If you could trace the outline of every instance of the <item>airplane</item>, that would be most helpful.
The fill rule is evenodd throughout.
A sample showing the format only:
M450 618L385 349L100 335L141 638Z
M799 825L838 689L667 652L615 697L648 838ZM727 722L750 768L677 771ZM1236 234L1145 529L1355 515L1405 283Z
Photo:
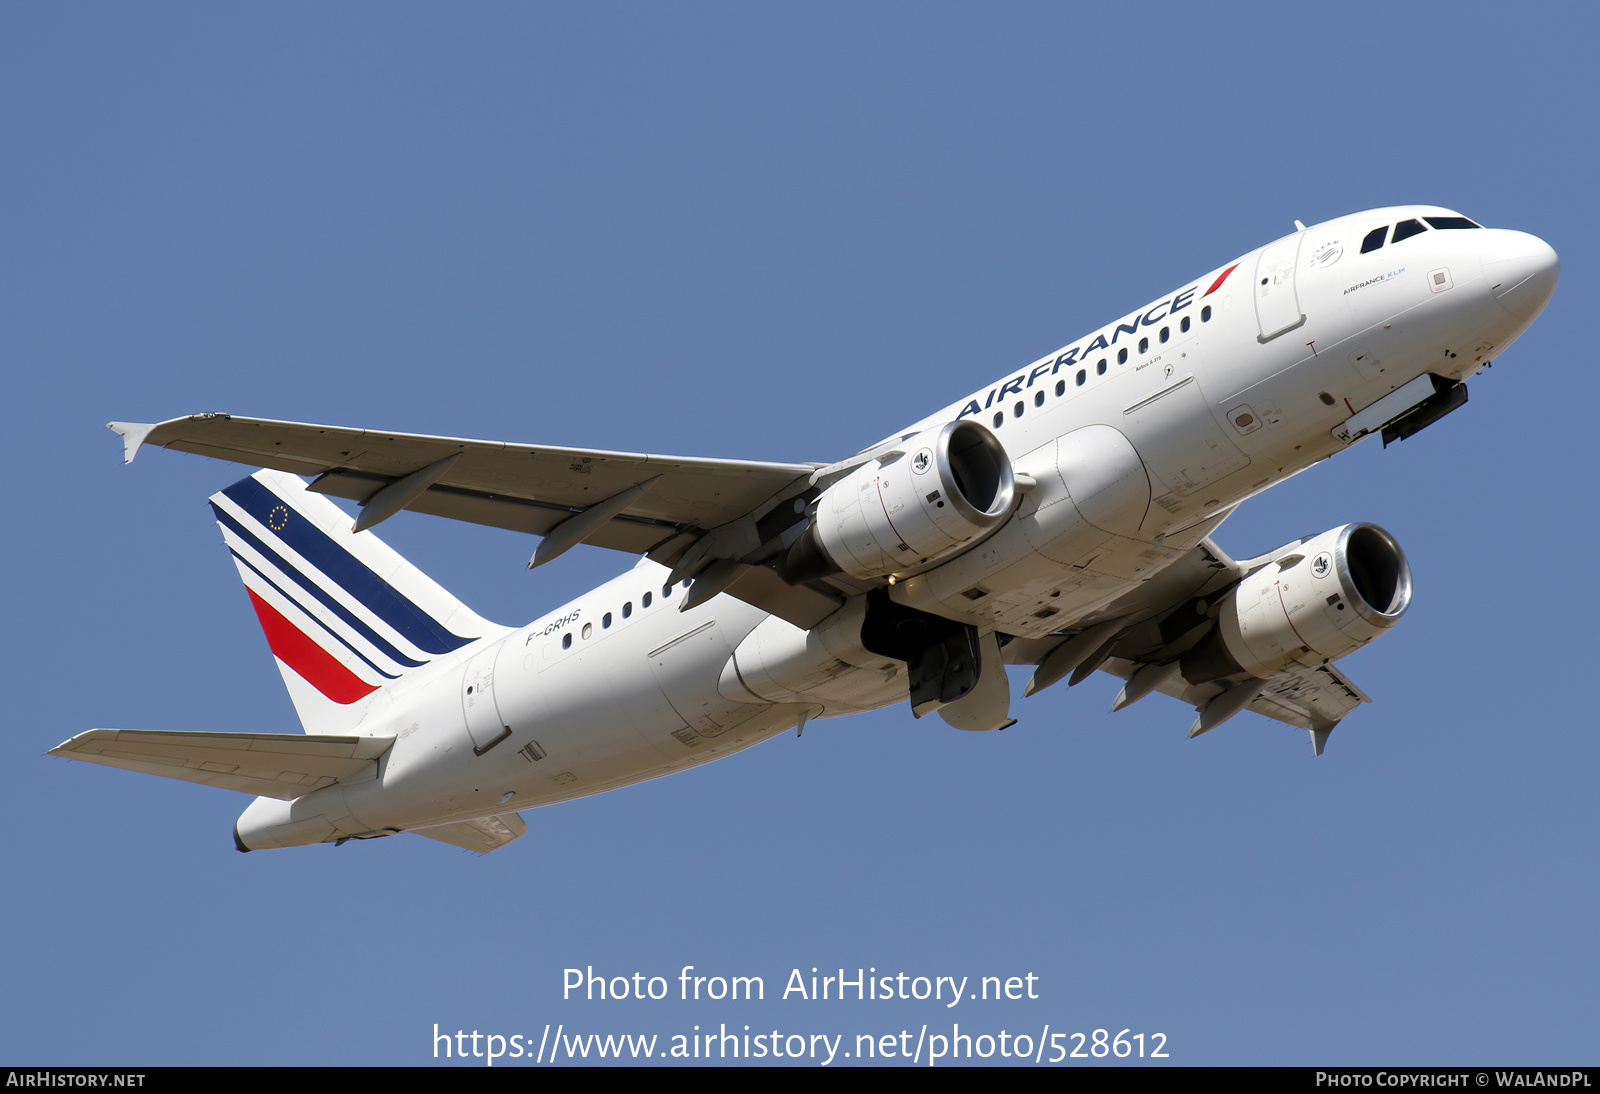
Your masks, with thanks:
M1248 710L1308 732L1319 757L1334 726L1369 698L1333 664L1396 626L1412 601L1410 564L1393 535L1371 523L1348 523L1247 560L1232 559L1210 536L1244 500L1371 436L1387 445L1411 437L1467 403L1466 381L1507 349L1545 309L1559 279L1559 257L1544 240L1428 205L1376 209L1295 229L838 462L794 464L567 449L200 414L153 424L113 423L129 463L144 444L262 467L209 500L303 726L301 735L91 729L50 750L52 754L256 794L233 829L239 852L409 833L487 854L527 831L519 812L632 784L721 758L809 722L902 703L964 731L994 731L1014 724L1006 665L1034 666L1023 695L1103 670L1124 680L1113 711L1159 691L1194 708L1191 739ZM545 565L580 543L641 555L631 570L518 629L487 621L387 547L370 529L404 509L538 535L530 566ZM358 503L354 520L329 498Z

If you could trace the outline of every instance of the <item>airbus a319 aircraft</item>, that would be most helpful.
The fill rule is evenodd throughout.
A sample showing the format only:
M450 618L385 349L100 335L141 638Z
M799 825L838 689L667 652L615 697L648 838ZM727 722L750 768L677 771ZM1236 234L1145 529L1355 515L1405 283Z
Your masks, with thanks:
M200 414L152 425L116 423L129 463L143 443L262 467L209 501L303 724L303 735L91 729L52 749L53 754L257 794L233 829L240 852L413 833L485 853L527 831L518 811L629 785L731 754L812 720L902 703L965 731L1012 725L1007 664L1035 666L1024 695L1102 670L1124 679L1114 711L1157 691L1193 707L1192 738L1247 710L1307 731L1318 756L1336 723L1368 698L1333 664L1398 624L1413 596L1409 563L1394 537L1375 524L1351 523L1241 561L1209 538L1242 501L1369 436L1403 440L1467 403L1466 380L1503 353L1546 307L1560 274L1556 252L1536 236L1481 225L1447 208L1411 206L1373 210L1306 227L1232 261L834 464L785 464L553 448ZM519 629L488 622L400 557L368 529L404 509L542 536L530 566L586 543L643 556L630 571ZM354 521L330 497L359 503Z

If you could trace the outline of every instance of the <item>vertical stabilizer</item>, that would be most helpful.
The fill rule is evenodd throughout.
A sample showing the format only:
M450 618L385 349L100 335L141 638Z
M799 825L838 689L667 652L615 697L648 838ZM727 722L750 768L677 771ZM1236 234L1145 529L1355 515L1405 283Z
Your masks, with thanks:
M224 489L209 499L306 732L322 734L354 732L385 688L439 660L460 661L460 651L508 633L508 629L483 619L369 532L353 532L353 520L324 496L309 492L301 478L264 469Z

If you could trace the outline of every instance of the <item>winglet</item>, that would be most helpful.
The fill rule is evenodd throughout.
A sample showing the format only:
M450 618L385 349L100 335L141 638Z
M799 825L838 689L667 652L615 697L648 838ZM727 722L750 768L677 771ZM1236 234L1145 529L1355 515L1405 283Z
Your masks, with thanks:
M110 422L106 427L123 437L124 444L124 465L132 463L139 448L158 423L144 424L140 423Z

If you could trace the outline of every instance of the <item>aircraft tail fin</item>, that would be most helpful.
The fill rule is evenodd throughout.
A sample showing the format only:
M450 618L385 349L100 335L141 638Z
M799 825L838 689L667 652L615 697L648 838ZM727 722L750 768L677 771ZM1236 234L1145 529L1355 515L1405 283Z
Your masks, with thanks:
M383 688L441 659L457 660L457 651L507 633L508 629L483 619L368 531L354 532L352 519L324 496L309 491L298 476L263 469L213 495L209 500L304 727L311 735L350 732L360 723Z

